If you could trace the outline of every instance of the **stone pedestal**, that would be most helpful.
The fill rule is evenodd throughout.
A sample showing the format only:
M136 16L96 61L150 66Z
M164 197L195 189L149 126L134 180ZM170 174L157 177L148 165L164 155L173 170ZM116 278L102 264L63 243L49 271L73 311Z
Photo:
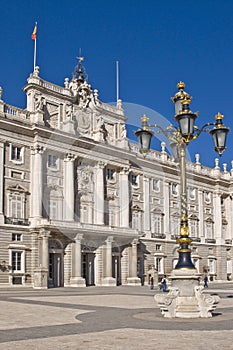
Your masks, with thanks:
M44 112L41 110L39 110L31 114L32 122L36 124L43 125L44 125Z
M62 127L62 130L66 132L71 134L75 134L74 121L70 119L65 119L67 120L64 120L61 129Z
M73 287L86 287L86 282L84 278L80 277L71 277L70 280L70 285L68 286Z
M116 286L116 279L112 277L107 277L103 278L101 285L106 287L111 286L109 287L113 286Z
M209 294L203 294L203 287L199 285L199 281L200 275L196 273L196 270L173 270L171 277L172 285L168 293L154 295L157 302L161 310L163 316L169 318L207 318L212 317L212 313L215 309L220 300L219 296L212 296Z
M47 289L48 287L48 270L44 268L40 267L34 270L34 277L33 288L36 289Z
M130 286L138 286L140 285L141 287L141 279L137 277L128 277L127 280L127 285Z

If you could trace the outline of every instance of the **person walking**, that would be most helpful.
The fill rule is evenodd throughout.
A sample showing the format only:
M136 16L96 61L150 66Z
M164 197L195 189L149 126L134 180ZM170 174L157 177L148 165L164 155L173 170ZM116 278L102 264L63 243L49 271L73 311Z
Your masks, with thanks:
M204 288L208 288L208 277L207 274L204 278Z
M150 289L154 289L154 279L152 276L150 279Z
M161 282L161 288L163 292L166 292L167 290L167 281L166 276L165 274Z

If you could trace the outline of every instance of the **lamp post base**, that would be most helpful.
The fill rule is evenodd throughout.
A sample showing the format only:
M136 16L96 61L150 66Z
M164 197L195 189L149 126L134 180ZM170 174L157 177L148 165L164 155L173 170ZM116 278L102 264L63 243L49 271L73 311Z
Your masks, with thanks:
M209 294L203 294L203 287L199 283L200 276L195 269L185 270L173 270L172 274L170 277L172 281L172 286L167 294L159 294L155 295L155 299L159 306L161 310L162 316L169 318L207 318L212 317L212 313L215 309L220 300L219 296L212 296Z

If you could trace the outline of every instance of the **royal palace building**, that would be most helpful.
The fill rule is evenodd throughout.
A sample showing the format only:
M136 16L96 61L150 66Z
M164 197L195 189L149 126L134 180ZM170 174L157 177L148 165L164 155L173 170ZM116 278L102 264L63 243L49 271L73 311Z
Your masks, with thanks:
M114 106L103 103L99 98L97 90L93 90L86 80L83 66L80 60L71 79L66 78L63 88L40 78L39 67L35 67L24 88L27 100L26 109L21 109L7 104L2 98L2 89L0 96L0 286L14 286L18 285L39 288L70 286L82 287L92 285L101 286L134 285L148 284L149 275L154 274L160 279L165 274L169 274L177 263L178 257L176 240L179 234L180 202L180 184L179 165L175 157L167 153L166 144L162 142L160 151L151 151L145 158L139 151L139 146L127 137L126 120L120 99ZM217 159L214 168L204 167L200 162L200 157L197 153L195 163L187 162L188 205L192 255L193 262L200 274L208 273L211 280L231 280L233 256L233 170L220 170Z

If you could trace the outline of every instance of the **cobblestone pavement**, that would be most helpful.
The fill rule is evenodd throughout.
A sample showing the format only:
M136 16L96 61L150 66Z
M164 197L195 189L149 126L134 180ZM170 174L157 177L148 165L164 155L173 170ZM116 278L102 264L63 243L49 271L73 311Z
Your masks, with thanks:
M72 349L78 350L89 349L109 350L166 349L215 349L224 348L233 349L233 283L221 284L212 284L207 292L211 294L217 294L222 298L212 318L206 319L167 319L163 318L154 300L154 295L160 291L150 290L147 286L137 287L113 287L64 288L44 290L20 289L0 289L0 349L41 350Z

